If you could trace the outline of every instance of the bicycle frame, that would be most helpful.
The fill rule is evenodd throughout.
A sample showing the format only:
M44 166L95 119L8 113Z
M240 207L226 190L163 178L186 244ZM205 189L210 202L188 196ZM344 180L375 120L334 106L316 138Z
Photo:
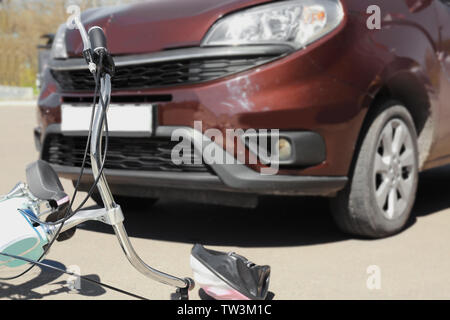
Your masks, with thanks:
M100 173L100 168L102 164L102 139L105 129L105 125L103 117L103 108L105 108L105 118L110 104L111 92L111 76L107 73L102 73L100 81L100 94L104 103L99 103L95 111L92 129L92 133L90 145L90 152L92 171L94 178L94 182L98 177L98 182L97 187L102 199L105 208L92 210L83 210L67 220L61 230L63 232L72 228L83 222L90 220L94 220L103 222L112 226L125 255L133 267L146 276L159 282L179 288L181 294L181 298L187 298L187 290L191 290L194 286L193 280L188 278L180 278L164 273L153 268L146 264L139 256L134 249L123 224L124 218L121 208L115 202L103 172ZM93 50L91 40L79 18L75 20L83 41L85 52L89 53L87 60L89 69L93 75L96 71L97 66L91 61ZM55 233L59 225L50 227L50 234Z

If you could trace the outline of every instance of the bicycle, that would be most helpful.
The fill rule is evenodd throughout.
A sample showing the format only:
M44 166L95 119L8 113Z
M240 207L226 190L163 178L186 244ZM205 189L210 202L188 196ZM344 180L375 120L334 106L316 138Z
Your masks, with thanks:
M33 264L27 271L35 265L45 265L41 261L56 240L62 241L70 239L74 234L76 226L87 221L100 221L112 227L127 258L134 268L149 278L176 288L176 293L179 299L188 300L188 292L194 288L195 282L190 277L181 278L157 270L146 264L134 250L123 223L124 216L120 205L116 204L108 185L104 171L108 142L108 132L107 113L111 97L111 80L115 72L114 60L107 48L107 39L101 27L93 27L86 31L80 19L76 19L76 25L80 32L84 46L83 55L96 84L88 138L82 166L72 199L65 193L57 174L47 162L38 160L27 167L27 183L18 183L8 195L0 199L0 217L5 222L0 225L0 266L14 268L29 263ZM270 267L257 265L234 253L225 253L206 249L199 245L194 245L191 256L191 265L194 270L194 276L204 290L213 297L220 299L266 299L270 275ZM86 197L74 211L72 207L86 163L88 148L90 148L90 159L94 181ZM97 209L81 209L92 194L97 187L105 207ZM100 85L99 104L96 108L98 86ZM227 266L226 270L220 270L223 266ZM103 149L103 136L105 140Z

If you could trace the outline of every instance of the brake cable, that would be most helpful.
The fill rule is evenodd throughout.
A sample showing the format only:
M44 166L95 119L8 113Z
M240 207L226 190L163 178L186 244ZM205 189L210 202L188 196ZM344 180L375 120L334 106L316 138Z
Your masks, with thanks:
M47 246L40 258L36 261L23 257L0 252L0 255L28 262L28 263L32 264L29 268L17 276L6 278L0 278L0 280L13 280L18 278L29 272L36 265L70 275L75 276L81 279L104 287L123 294L142 300L149 300L143 297L118 288L68 271L45 263L41 262L42 258L46 256L55 241L59 236L64 223L82 209L85 204L89 199L91 197L104 169L108 147L109 133L108 123L106 114L107 110L102 96L99 94L99 99L102 109L102 117L105 127L105 141L104 154L98 176L92 184L85 198L76 209L72 212L72 206L78 192L80 182L85 170L87 156L92 133L93 120L96 106L98 90L100 79L99 74L94 74L95 82L95 86L92 110L88 138L87 136L86 146L80 171L70 204L66 210L64 218L58 220L53 222L45 222L35 218L30 215L25 211L19 209L20 212L25 213L30 220L39 224L54 225L60 224L59 228ZM100 55L100 64L103 59L103 55ZM102 139L101 135L98 139Z

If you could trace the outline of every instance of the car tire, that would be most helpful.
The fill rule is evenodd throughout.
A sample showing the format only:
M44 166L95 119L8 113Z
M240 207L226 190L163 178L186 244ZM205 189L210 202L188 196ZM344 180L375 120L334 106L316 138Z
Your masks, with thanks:
M142 198L136 197L122 196L114 195L114 199L116 203L120 205L122 209L127 210L127 209L134 210L147 209L153 206L158 200L157 198ZM95 192L90 196L96 204L103 207L103 202L99 193Z
M335 198L331 199L331 210L335 221L340 229L346 233L353 235L371 238L381 238L393 235L401 231L405 226L410 216L416 195L418 179L418 160L417 135L412 117L408 111L401 103L394 101L389 101L379 106L370 116L360 138L359 148L355 157L352 173L348 184Z

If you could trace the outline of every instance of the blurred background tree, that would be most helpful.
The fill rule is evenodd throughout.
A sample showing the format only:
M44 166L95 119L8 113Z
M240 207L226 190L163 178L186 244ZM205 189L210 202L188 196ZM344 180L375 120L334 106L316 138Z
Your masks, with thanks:
M66 12L66 7L71 4L79 4L83 11L85 8L129 2L125 0L31 0L0 0L0 85L19 86L35 87L37 69L38 45L46 42L45 39L41 39L41 35L49 33L55 33L59 25L64 22L68 16Z

